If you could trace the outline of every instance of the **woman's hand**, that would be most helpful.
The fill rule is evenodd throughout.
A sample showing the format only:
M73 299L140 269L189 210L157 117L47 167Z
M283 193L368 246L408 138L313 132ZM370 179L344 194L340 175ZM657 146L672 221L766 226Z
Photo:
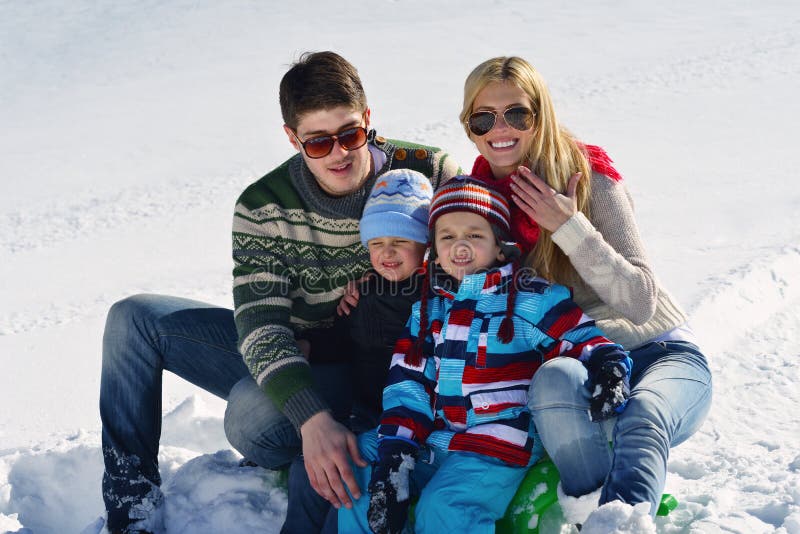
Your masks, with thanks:
M531 172L528 168L521 166L512 178L511 188L513 192L512 199L522 211L541 227L553 233L577 212L577 197L576 193L577 185L582 176L580 172L572 175L568 183L568 190L566 195L560 194L553 189L543 180Z

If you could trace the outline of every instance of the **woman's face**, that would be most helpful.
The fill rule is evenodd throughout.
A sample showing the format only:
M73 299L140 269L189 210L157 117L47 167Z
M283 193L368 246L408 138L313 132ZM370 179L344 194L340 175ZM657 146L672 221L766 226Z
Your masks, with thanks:
M531 127L523 131L513 128L506 123L502 113L510 107L521 106L531 109L530 99L522 89L510 82L491 82L479 92L474 101L472 112L481 111L493 111L497 114L494 126L487 134L480 137L470 131L470 138L475 144L480 153L488 160L495 178L502 178L515 171L518 166L525 162L526 155L534 134L536 117L534 116Z

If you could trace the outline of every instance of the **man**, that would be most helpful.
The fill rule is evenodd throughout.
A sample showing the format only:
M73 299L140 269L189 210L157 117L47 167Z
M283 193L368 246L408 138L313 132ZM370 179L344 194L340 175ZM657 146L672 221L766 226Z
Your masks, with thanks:
M370 112L356 68L333 52L305 54L281 79L280 98L285 134L298 153L246 189L237 202L233 224L234 312L185 299L150 295L135 296L116 303L109 312L104 339L100 402L105 466L103 489L110 532L145 532L157 529L161 496L157 459L161 420L161 375L164 368L229 401L225 419L226 434L238 451L265 468L278 468L289 464L300 465L300 452L312 488L334 506L351 506L345 483L358 499L359 493L349 461L362 465L353 433L346 426L351 408L346 402L347 376L340 366L309 364L295 341L305 331L330 326L346 282L360 278L369 266L369 255L359 240L358 219L376 177L394 168L412 168L430 177L434 188L459 172L456 164L443 152L435 148L383 139L370 130ZM292 483L285 531L307 529L305 504L293 507Z

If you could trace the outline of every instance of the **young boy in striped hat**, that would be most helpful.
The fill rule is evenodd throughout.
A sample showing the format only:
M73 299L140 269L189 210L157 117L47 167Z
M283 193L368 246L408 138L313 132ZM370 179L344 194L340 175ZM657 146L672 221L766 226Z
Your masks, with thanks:
M625 405L631 362L623 348L606 339L570 298L570 291L519 269L517 248L509 241L509 207L505 197L472 177L455 177L440 188L433 197L427 228L432 245L425 279L430 286L414 306L403 337L397 342L383 396L383 413L377 430L359 436L361 455L375 466L357 469L358 484L369 489L350 509L339 509L339 532L400 532L406 523L410 496L419 495L414 517L416 532L492 532L527 470L544 453L527 409L528 388L535 371L547 360L561 355L583 360L597 386L593 403L598 418L608 417Z

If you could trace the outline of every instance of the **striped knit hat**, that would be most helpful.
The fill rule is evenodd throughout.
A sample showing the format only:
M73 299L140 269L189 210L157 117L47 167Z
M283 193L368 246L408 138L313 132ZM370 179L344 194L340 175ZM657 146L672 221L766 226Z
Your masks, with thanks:
M441 215L452 212L471 212L479 215L487 220L492 228L500 244L502 252L508 261L512 261L520 256L521 252L518 246L510 240L510 210L508 201L503 194L495 190L485 182L469 176L461 175L452 178L439 188L434 195L431 202L428 223L430 242L434 244L434 230L436 222ZM435 247L431 247L431 260L435 258Z
M454 177L447 182L437 190L431 203L428 224L429 231L433 231L437 219L445 213L466 211L475 213L487 219L492 226L500 228L507 237L510 231L510 212L508 202L504 196L486 185L486 183L471 177L462 175Z

